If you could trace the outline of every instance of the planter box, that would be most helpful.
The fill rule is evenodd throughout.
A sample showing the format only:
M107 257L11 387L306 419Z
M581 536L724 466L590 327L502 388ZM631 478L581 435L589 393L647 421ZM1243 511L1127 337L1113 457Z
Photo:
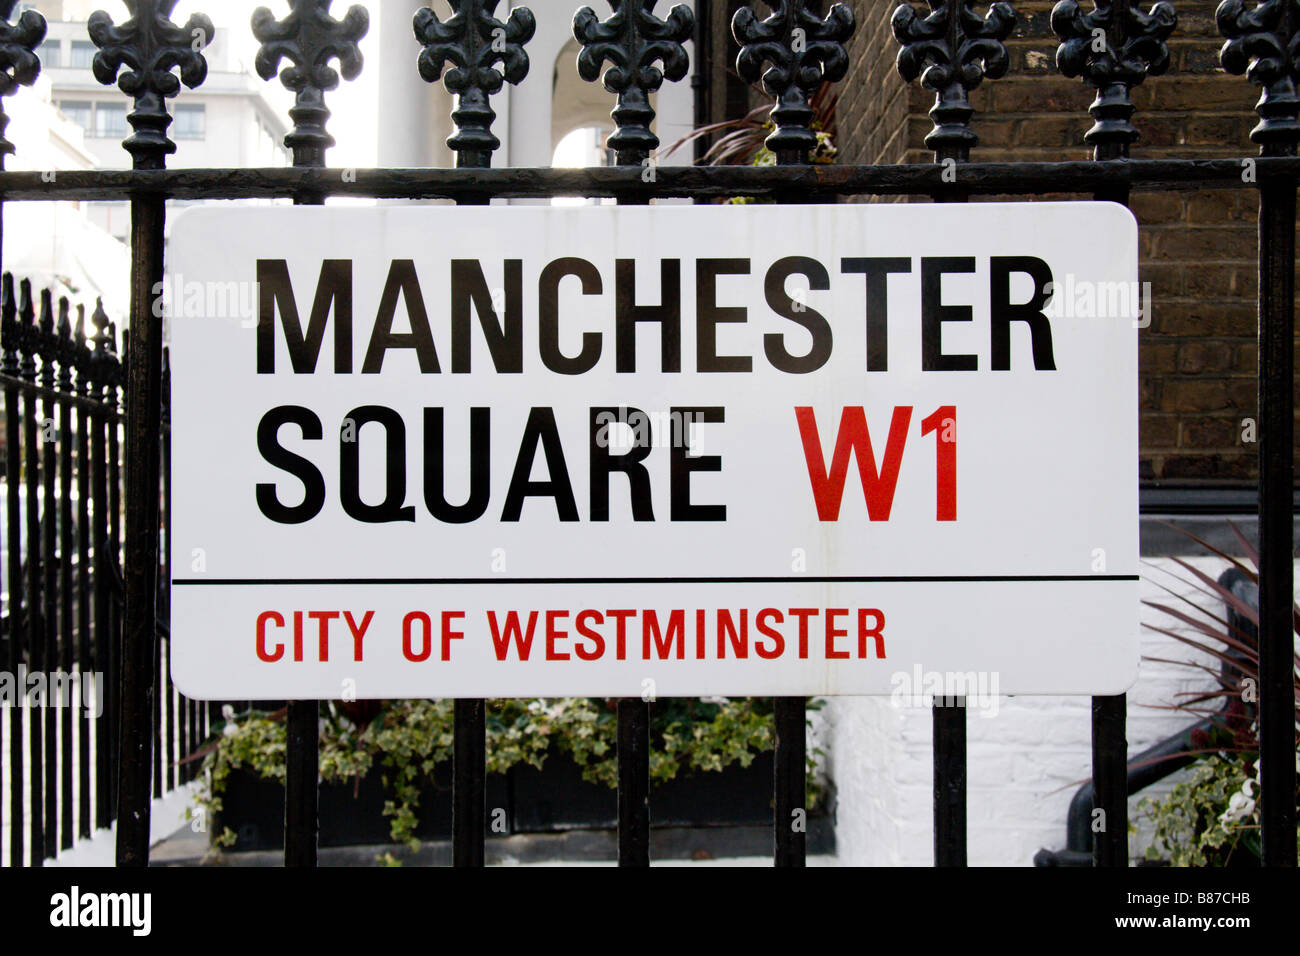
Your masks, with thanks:
M513 767L507 774L489 774L485 783L489 825L495 808L505 808L508 834L611 828L617 825L617 795L613 789L582 780L581 769L565 754L550 754L542 771L525 765ZM733 765L720 772L701 772L652 786L650 805L652 826L770 826L774 756L769 752L757 755L748 769ZM392 790L383 786L381 771L376 769L356 781L322 784L319 791L320 846L377 845L391 842L390 819L381 812ZM271 850L283 847L284 786L241 769L229 773L222 796L223 809L214 821L214 834L228 827L237 835L232 851ZM451 766L441 764L421 791L415 835L422 840L448 839L451 835Z
M321 784L319 788L319 846L375 845L391 842L391 817L383 816L384 803L391 798L392 788L384 786L380 770L374 770L357 780ZM229 773L222 796L222 809L214 821L214 834L228 827L237 833L233 851L278 849L283 847L284 786L240 768ZM440 765L421 791L415 834L421 840L448 839L451 834L451 766ZM502 775L489 775L485 784L488 807L502 805L507 783Z

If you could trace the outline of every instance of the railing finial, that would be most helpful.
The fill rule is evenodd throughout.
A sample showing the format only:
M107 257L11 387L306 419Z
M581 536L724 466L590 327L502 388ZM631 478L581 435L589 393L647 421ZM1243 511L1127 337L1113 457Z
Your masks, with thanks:
M36 332L36 351L41 358L41 383L45 388L52 389L55 383L55 358L58 351L52 293L48 287L40 291L40 309Z
M18 331L17 342L21 358L19 373L22 378L28 381L35 381L36 375L37 328L36 321L36 312L33 302L30 278L23 278L19 284L19 296L17 310Z
M441 78L447 91L457 97L452 117L456 130L446 143L457 154L459 166L487 167L500 142L490 129L496 114L490 106L490 96L500 91L505 81L516 85L528 74L529 58L523 47L534 34L537 23L528 7L514 8L504 22L492 17L499 0L449 0L454 15L443 23L429 6L417 10L413 23L415 36L423 46L416 65L422 78L432 84Z
M904 79L910 82L920 76L923 87L936 93L936 101L929 113L935 125L923 142L941 159L965 160L979 139L969 125L974 112L967 95L987 77L993 80L1005 75L1009 62L1004 42L1016 24L1016 14L1008 2L993 2L983 18L971 9L972 0L928 0L930 13L922 18L909 3L896 8L891 21L893 34L902 46L897 57L897 68Z
M833 5L824 19L817 11L812 0L764 0L773 12L761 21L748 6L737 10L732 21L732 32L741 48L736 60L737 73L749 84L761 80L765 91L776 99L770 114L776 130L764 142L774 153L793 153L799 162L806 162L806 154L817 147L816 133L810 128L814 113L809 99L822 83L842 80L848 69L848 57L844 46L856 27L853 12L841 2Z
M1139 138L1139 131L1130 121L1134 110L1130 92L1149 75L1162 75L1168 67L1170 56L1166 41L1178 24L1174 7L1165 0L1157 1L1146 14L1130 0L1094 0L1092 12L1085 13L1076 0L1060 0L1052 10L1051 27L1061 41L1056 57L1058 67L1066 77L1081 77L1097 89L1097 97L1088 109L1095 122L1084 138L1100 159L1126 154L1128 147Z
M0 0L0 164L4 156L14 152L14 146L4 137L9 120L3 109L3 98L15 92L20 85L32 85L39 74L40 62L34 51L46 35L46 20L39 12L29 9L24 10L15 24L8 21L18 0Z
M176 152L176 146L165 133L171 122L165 100L179 94L181 83L194 89L206 79L207 65L201 51L212 42L216 31L207 15L194 13L183 27L171 22L170 15L178 0L123 0L132 16L120 26L114 25L111 16L103 11L92 12L88 22L88 35L100 49L91 63L95 78L107 86L116 82L121 91L134 99L134 110L127 116L133 132L122 145L132 155L136 169L162 169L167 155ZM179 67L179 78L171 71Z
M1293 153L1300 136L1300 100L1295 86L1300 78L1298 17L1292 0L1261 0L1247 11L1244 0L1224 0L1216 10L1216 21L1220 33L1228 38L1220 50L1220 62L1227 72L1246 75L1263 88L1255 109L1261 120L1251 132L1251 139L1267 152L1285 154Z
M0 350L2 354L0 361L0 373L14 377L18 372L18 354L20 346L20 330L17 319L17 305L15 297L14 276L9 272L4 272L0 279Z
M665 78L676 82L685 77L690 63L683 43L693 35L695 20L690 8L680 4L671 8L666 19L657 18L652 11L656 0L607 0L614 13L603 22L590 7L582 7L573 18L573 35L582 46L577 61L579 75L589 83L602 78L601 68L607 60L610 65L603 75L603 84L606 90L617 95L617 103L611 114L616 129L608 139L608 146L619 154L620 164L640 164L659 146L659 138L648 128L656 116L648 96L660 88ZM654 65L662 62L662 70Z
M71 305L66 295L59 298L59 315L55 330L57 346L55 353L59 364L58 377L58 389L69 393L72 388L72 373L76 358L76 345L73 335L71 316Z
M77 317L73 333L73 364L77 372L76 383L76 394L82 397L88 397L91 392L90 376L91 372L91 348L86 335L86 312L84 304L77 304Z
M336 143L325 127L331 114L324 102L324 92L338 88L340 76L350 81L359 77L363 63L359 42L369 30L369 13L364 7L352 5L340 21L328 13L333 0L289 0L291 11L283 20L277 20L269 9L259 6L252 15L252 33L261 44L255 59L255 70L265 80L271 80L278 74L284 87L295 93L295 105L288 111L294 126L283 141L293 152L295 166L323 166L325 150ZM340 63L337 72L329 63L335 59ZM281 60L288 60L290 64L281 69Z

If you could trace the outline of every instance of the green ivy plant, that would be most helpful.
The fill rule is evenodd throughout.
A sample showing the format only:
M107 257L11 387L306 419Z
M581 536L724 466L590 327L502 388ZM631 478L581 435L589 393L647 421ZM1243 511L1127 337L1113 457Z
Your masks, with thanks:
M1260 850L1259 838L1258 779L1248 772L1252 762L1216 755L1197 761L1187 781L1177 784L1162 799L1144 798L1139 805L1139 813L1154 822L1153 844L1145 851L1150 860L1166 859L1174 866L1225 866L1235 863L1257 863Z
M384 807L394 842L416 844L421 783L433 774L434 768L451 760L453 744L453 706L450 700L405 700L384 702L364 720L339 703L323 704L319 751L320 779L326 783L357 779L377 767L391 796ZM566 752L581 769L584 780L614 788L617 784L616 744L617 722L614 701L596 698L490 700L487 705L487 773L503 773L520 764L542 769L549 755ZM773 749L772 701L765 698L673 699L658 701L651 707L651 780L661 782L692 773L720 771L734 763L747 768L758 754ZM221 797L231 770L238 768L283 784L285 776L285 729L283 712L251 712L238 716L227 706L225 727L204 756L206 787L198 801L209 819L221 811ZM820 797L816 772L823 754L819 748L810 748L808 763L810 809ZM219 847L233 844L236 835L227 828L212 841ZM824 702L813 699L808 708L816 710Z

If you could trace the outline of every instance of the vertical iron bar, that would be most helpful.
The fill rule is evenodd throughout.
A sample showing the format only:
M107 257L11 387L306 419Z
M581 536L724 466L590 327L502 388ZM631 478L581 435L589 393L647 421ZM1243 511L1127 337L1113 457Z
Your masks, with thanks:
M486 811L485 779L486 773L486 701L474 698L456 698L453 704L453 780L452 801L453 867L482 867L485 861ZM456 150L456 168L490 168L492 154L490 150ZM489 205L489 199L460 200L459 205Z
M286 705L286 775L285 794L284 863L285 867L312 868L317 867L319 830L318 806L319 756L319 725L320 703L316 700L289 700ZM301 168L324 168L327 142L323 129L324 117L329 116L321 96L314 97L304 90L300 90L290 114L297 124L285 142L293 147L293 166ZM321 123L321 137L295 137L301 123L310 123L318 118ZM294 205L324 206L324 197L308 195L294 198ZM189 723L192 739L197 731L198 714L191 710ZM198 747L192 740L191 752Z
M126 495L124 580L125 590L120 686L117 865L147 867L149 849L153 679L159 542L159 497L161 393L161 315L154 305L162 284L165 205L161 195L138 195L132 198L131 330L127 360L125 462Z
M933 722L933 776L935 867L965 867L967 863L967 760L966 711L964 698L957 697L944 702L937 697L932 708Z
M806 863L807 797L806 793L807 757L806 749L807 699L802 697L776 697L774 701L774 867L804 867ZM777 166L807 165L809 161L808 151L799 149L781 149L776 152ZM808 196L786 195L777 196L778 203L788 204L808 201Z
M163 395L164 410L161 443L163 493L162 498L163 515L162 522L166 542L162 557L163 561L162 586L164 593L164 617L170 624L173 538L172 534L171 439L170 392L171 382L169 356L164 350ZM163 785L166 790L174 789L178 783L176 770L177 758L175 688L170 676L172 644L169 629L166 644L166 658L161 676L165 708L159 723L165 721L166 733L163 744L166 755L166 778Z
M12 275L3 272L3 200L0 200L0 337L4 355L0 361L0 370L11 377L16 370L14 348L17 330L14 311ZM5 387L6 444L5 448L6 496L16 491L16 472L9 466L16 453L16 432L10 425L12 402L16 395L11 388ZM18 628L14 589L10 588L8 608L8 637L11 648L16 647ZM10 567L18 560L18 551L10 546L14 529L12 510L6 501L8 524L8 540L0 543L0 548L8 548ZM4 793L4 769L6 761L3 753L4 735L0 732L0 801ZM9 119L0 100L0 141L8 125ZM0 172L4 172L5 160L8 150L0 147ZM19 816L11 820L11 830L18 829ZM0 865L2 865L4 849L2 836L0 839ZM10 712L16 714L20 708L12 707ZM0 731L3 729L3 719L0 715ZM16 668L9 671L16 675Z
M152 673L154 684L157 689L153 695L151 721L152 740L151 745L151 762L150 773L152 798L160 798L163 793L162 768L161 762L162 746L161 728L162 716L162 671L161 636L155 626L152 645Z
M618 785L617 792L619 867L648 867L650 863L649 761L650 741L650 702L642 697L619 698L616 703L617 745L616 752ZM621 150L616 153L616 165L640 167L649 160L648 152ZM638 201L618 197L617 204L649 204L648 199Z
M109 551L108 515L110 497L108 491L108 432L116 425L111 401L101 401L92 418L92 464L94 599L94 620L93 639L95 668L100 677L94 727L95 751L95 820L97 829L109 828L112 818L112 735L112 702L115 697L109 666L112 640L111 601L111 562L116 559ZM93 383L95 399L112 394L112 385L96 379ZM97 331L96 360L102 363L103 340Z
M1091 706L1091 737L1094 810L1101 810L1102 829L1093 835L1093 867L1128 867L1128 820L1127 739L1126 735L1127 699L1125 694L1092 697ZM1093 159L1100 162L1129 157L1129 144L1120 137L1096 142ZM1097 190L1094 199L1127 205L1130 199L1128 186L1118 185Z
M932 735L934 866L939 867L966 867L967 861L967 719L964 697L936 697L932 707ZM965 143L942 141L934 151L936 162L964 163L968 161L970 146ZM932 196L935 202L966 202L969 198L964 191L957 189L941 189Z
M55 361L57 350L51 291L43 290L40 331L44 350L42 358L42 385L47 389L43 403L44 416L41 423L41 473L42 515L41 532L43 652L38 664L46 676L47 683L58 667L58 612L56 534L59 508L55 497L58 451L55 431L57 416ZM44 778L43 787L43 852L46 859L54 859L58 848L58 726L57 713L47 692L41 707L43 727Z
M57 576L57 528L59 505L56 496L58 453L56 429L57 417L54 359L57 349L55 340L50 290L43 290L40 332L44 352L42 362L43 416L39 424L41 435L41 517L40 536L41 544L42 616L44 635L43 654L31 666L45 675L47 691L40 705L43 727L43 850L44 859L51 859L57 854L59 817L58 798L58 718L51 679L56 677L59 656L58 639L59 634Z
M486 821L485 788L486 744L485 699L458 699L454 701L454 729L452 815L453 839L453 867L480 867L484 866Z
M174 732L175 744L182 759L190 754L189 740L189 720L191 709L189 699L182 697L176 710L176 722ZM178 782L182 784L189 781L190 764L186 764L179 769Z
M19 393L15 387L5 387L6 429L6 540L4 544L8 552L8 573L9 657L7 664L10 673L16 675L21 661L21 647L28 628L23 616L21 536L19 486L21 473L19 457L22 451L19 440ZM9 707L10 738L8 755L10 796L10 867L22 866L23 846L22 814L24 777L22 742L24 723L24 707Z
M622 698L617 701L617 740L619 866L649 867L649 702L640 698Z
M72 426L72 368L75 356L67 300L62 300L58 330L60 363L59 440L60 538L59 549L60 638L61 644L60 665L62 672L59 688L71 688L74 661L73 566L72 456L74 441ZM60 847L67 849L74 843L72 767L73 748L72 694L68 699L60 699L60 792L61 822Z
M1091 709L1092 731L1091 735L1094 810L1102 810L1102 830L1093 834L1093 866L1098 867L1128 867L1128 858L1126 694L1109 696L1093 696Z
M110 818L116 820L119 812L117 780L120 769L119 737L122 717L122 702L121 675L124 664L123 625L123 597L111 591L108 606L109 629L106 638L108 668L105 677L107 712L109 716L108 753L110 780L107 784ZM117 375L109 384L106 394L112 404L107 436L108 442L108 530L107 551L110 561L109 570L124 568L124 557L122 543L122 428L124 419L119 409L118 383L126 367L125 351L131 336L128 329L122 335L124 358ZM112 335L116 335L116 329L111 327Z
M167 463L165 454L169 381L168 370L168 349L164 346L161 350L160 390L160 411L158 423L159 459L158 480L161 488L159 504L159 565L156 586L155 607L158 620L170 621L170 607L167 597L170 579L170 542L167 509ZM164 699L167 695L168 685L162 651L163 631L156 623L153 630L154 688L152 730L152 762L153 796L160 799L166 790L164 776Z
M22 477L20 457L23 449L20 443L20 395L17 387L7 384L5 389L6 449L6 547L8 552L9 632L9 658L7 663L10 674L17 674L22 660L22 647L31 624L24 612L23 589L23 556L21 546L21 517L20 484ZM23 861L23 822L24 758L22 746L24 723L24 708L14 706L10 711L9 769L10 827L9 865L20 868ZM5 274L3 304L6 332L16 331L16 312L12 275ZM3 369L12 378L18 371L18 355L15 342L5 341L4 346Z
M1276 180L1266 176L1260 179L1258 372L1259 516L1260 794L1262 863L1266 866L1296 867L1296 710L1293 601L1294 363L1294 284L1296 185L1291 179ZM1295 143L1276 143L1264 148L1264 155L1295 155Z
M28 392L24 407L24 441L25 463L23 479L26 493L28 598L27 603L29 625L26 665L33 670L40 667L44 657L44 638L45 624L40 591L41 579L40 557L41 553L38 494L40 473L39 452L37 437L39 414L36 393ZM29 861L32 866L42 866L44 848L43 766L42 753L44 735L42 710L31 708L28 741L29 765ZM22 374L31 384L36 383L34 344L25 357ZM34 319L31 312L30 296L24 294L27 329L34 334ZM21 813L15 820L15 825L21 825Z
M78 409L77 464L78 515L77 649L78 668L84 690L88 675L92 674L90 617L92 593L90 558L90 438L92 418L89 408L84 405ZM91 803L90 716L84 695L78 721L78 835L88 839L92 831ZM87 365L84 351L78 371L77 390L82 399L90 396ZM84 312L77 328L84 334ZM79 342L84 350L84 336ZM97 700L96 706L102 706L102 700Z
M319 708L317 700L288 701L286 720L285 856L285 867L315 867L317 863L318 817L317 797L319 726ZM192 734L196 720L190 720Z
M806 700L801 697L779 697L774 700L775 739L774 804L775 848L774 865L778 867L804 867L806 863Z

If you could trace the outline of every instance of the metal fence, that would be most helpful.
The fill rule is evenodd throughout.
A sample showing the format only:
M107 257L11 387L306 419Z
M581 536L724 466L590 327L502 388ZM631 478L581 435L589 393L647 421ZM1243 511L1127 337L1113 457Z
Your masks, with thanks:
M116 816L116 751L119 728L122 502L122 418L118 405L125 367L116 348L117 329L98 301L90 312L45 288L34 295L30 281L5 272L0 289L0 383L4 397L4 449L0 520L3 560L0 564L0 664L11 678L4 709L7 750L0 754L0 793L7 791L8 832L0 853L10 866L38 865L111 824ZM152 722L153 796L160 797L193 778L196 764L184 761L207 736L208 705L178 697L167 669L168 645L164 628L155 645L154 677L158 681ZM166 621L168 591L165 557L159 595L160 621ZM164 451L170 445L165 405L161 438Z
M1017 22L1012 5L996 1L981 15L968 0L931 0L924 15L905 4L893 16L899 70L935 93L932 165L812 166L811 98L823 84L845 78L854 17L841 3L824 12L816 0L769 0L767 17L742 7L733 20L739 76L772 96L774 167L660 167L652 178L642 172L657 147L650 96L664 81L685 79L690 67L684 45L697 28L690 10L679 6L658 17L654 0L614 0L604 20L587 7L573 17L580 75L613 94L615 167L582 170L492 169L491 94L526 77L534 17L525 7L496 19L497 0L450 0L454 16L444 21L425 7L414 17L416 69L454 95L456 169L328 170L325 93L362 69L358 42L368 27L367 11L354 5L341 20L329 16L330 0L290 0L283 20L262 9L253 18L260 74L294 90L291 169L168 169L167 100L205 80L202 48L215 35L209 19L197 13L181 26L169 19L176 0L124 0L133 16L119 25L100 12L89 20L96 78L131 97L130 171L61 171L54 182L36 172L0 172L0 201L131 199L131 330L125 380L124 606L115 708L120 717L117 768L117 860L122 866L147 864L157 715L158 596L162 458L163 361L160 296L166 199L289 198L308 205L341 195L394 199L450 199L469 206L509 197L600 196L632 204L676 196L701 201L746 194L792 203L887 195L962 201L974 195L1086 194L1125 203L1131 190L1246 188L1259 193L1259 450L1262 844L1265 865L1295 865L1296 804L1292 613L1293 353L1295 194L1298 173L1300 10L1289 0L1227 0L1217 10L1223 68L1261 85L1255 156L1218 160L1131 160L1127 152L1137 136L1130 93L1147 75L1165 72L1176 11L1163 0L1145 12L1131 0L1096 0L1090 12L1063 0L1052 13L1060 68L1097 88L1085 141L1094 149L1093 161L973 163L971 88L1008 70L1005 41ZM1094 800L1110 823L1092 847L1097 866L1127 863L1125 700L1121 695L1093 699ZM936 865L964 865L966 858L966 716L961 703L934 709L934 824ZM453 855L456 865L482 865L484 853L484 702L464 699L455 704ZM645 865L649 857L648 704L631 699L618 704L619 855L622 865ZM285 860L291 866L316 862L317 703L289 704ZM774 840L776 865L803 864L805 833L789 822L804 805L805 711L803 699L780 699L775 712ZM10 25L14 0L0 0L0 95L35 80L44 21L31 10ZM45 387L6 370L6 391L35 403ZM0 157L11 151L0 112ZM32 570L28 592L49 594Z

